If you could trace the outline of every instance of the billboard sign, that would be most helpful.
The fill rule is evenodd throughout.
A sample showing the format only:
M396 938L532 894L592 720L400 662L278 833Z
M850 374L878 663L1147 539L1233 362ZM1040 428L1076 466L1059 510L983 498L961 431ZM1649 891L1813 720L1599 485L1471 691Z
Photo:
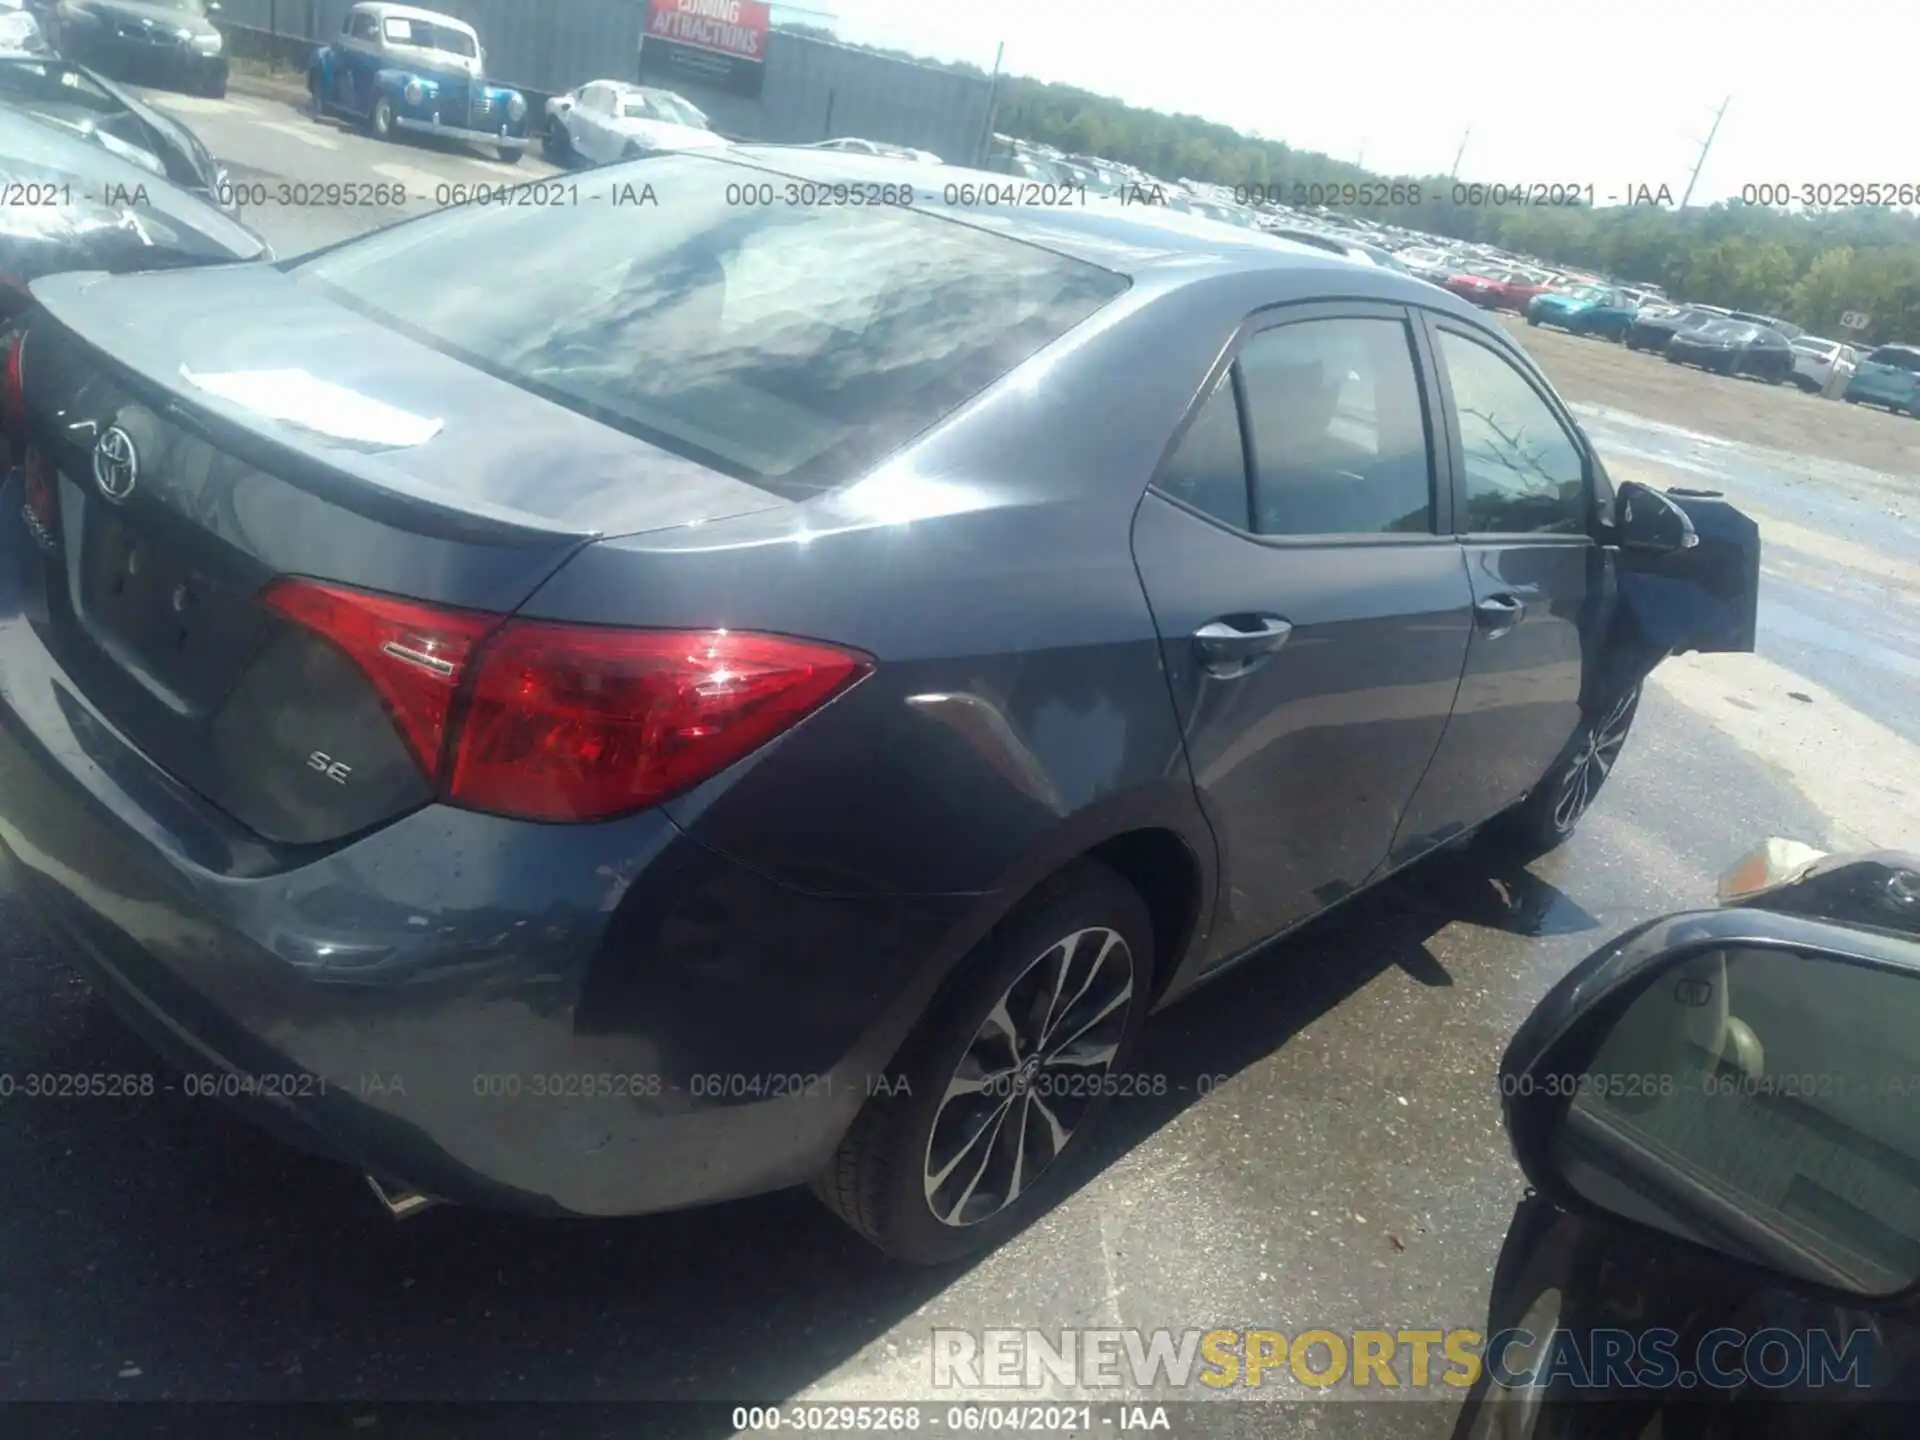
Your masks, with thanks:
M641 77L669 85L679 82L706 86L755 97L761 90L769 28L769 6L766 0L650 0L647 21L641 39L639 70Z

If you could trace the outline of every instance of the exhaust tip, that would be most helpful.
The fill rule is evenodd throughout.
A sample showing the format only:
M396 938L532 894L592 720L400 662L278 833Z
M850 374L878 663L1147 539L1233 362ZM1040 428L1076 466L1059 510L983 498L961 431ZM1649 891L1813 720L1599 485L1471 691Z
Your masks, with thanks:
M411 1188L386 1184L370 1172L364 1176L369 1187L394 1220L405 1220L439 1204L436 1199Z

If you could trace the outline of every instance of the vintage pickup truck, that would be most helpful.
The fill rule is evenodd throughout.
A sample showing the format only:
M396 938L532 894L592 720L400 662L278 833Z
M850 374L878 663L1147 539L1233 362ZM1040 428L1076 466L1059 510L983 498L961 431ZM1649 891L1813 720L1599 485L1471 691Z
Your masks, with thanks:
M314 116L338 115L360 120L375 137L389 138L396 129L457 138L494 147L502 161L516 164L525 153L529 135L527 101L515 88L488 83L484 77L484 54L473 26L457 18L410 6L386 3L361 3L348 10L336 41L316 51L308 76Z

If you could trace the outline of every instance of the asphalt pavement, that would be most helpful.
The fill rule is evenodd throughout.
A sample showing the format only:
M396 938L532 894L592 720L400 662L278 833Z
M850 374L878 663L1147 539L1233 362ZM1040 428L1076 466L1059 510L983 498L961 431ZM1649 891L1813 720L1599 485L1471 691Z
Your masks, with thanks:
M936 1327L1479 1328L1493 1265L1521 1186L1500 1126L1493 1071L1507 1036L1556 976L1614 933L1657 912L1711 903L1714 874L1759 839L1777 833L1824 845L1920 843L1920 502L1906 483L1597 413L1586 416L1617 475L1718 487L1762 517L1768 542L1759 655L1672 661L1654 678L1615 776L1571 845L1523 870L1465 851L1391 882L1156 1018L1138 1065L1165 1092L1115 1101L1105 1145L1070 1200L999 1251L969 1266L925 1273L890 1265L799 1192L631 1222L538 1222L446 1209L395 1225L355 1174L281 1148L210 1102L162 1092L147 1100L0 1101L0 1399L882 1399L928 1397ZM437 186L541 175L456 146L382 145L260 94L217 101L162 96L242 178L305 183L392 180L430 199ZM0 1070L160 1073L0 891ZM393 218L376 210L274 202L247 217L286 255ZM1420 1429L1445 1431L1452 1404L1419 1406Z

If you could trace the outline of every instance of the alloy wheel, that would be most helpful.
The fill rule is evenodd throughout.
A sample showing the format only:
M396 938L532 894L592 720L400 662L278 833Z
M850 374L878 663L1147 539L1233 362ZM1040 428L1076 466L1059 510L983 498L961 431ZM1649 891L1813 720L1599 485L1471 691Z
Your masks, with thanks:
M924 1157L923 1184L927 1207L942 1224L958 1228L979 1224L1012 1205L1062 1153L1094 1101L1102 1095L1128 1025L1134 993L1134 957L1124 938L1114 929L1096 925L1065 936L1033 959L994 1004L960 1059L936 1108Z
M1638 691L1636 687L1631 689L1614 704L1601 722L1590 729L1580 749L1569 764L1556 799L1553 817L1556 828L1563 834L1572 830L1589 806L1613 767L1627 736Z

